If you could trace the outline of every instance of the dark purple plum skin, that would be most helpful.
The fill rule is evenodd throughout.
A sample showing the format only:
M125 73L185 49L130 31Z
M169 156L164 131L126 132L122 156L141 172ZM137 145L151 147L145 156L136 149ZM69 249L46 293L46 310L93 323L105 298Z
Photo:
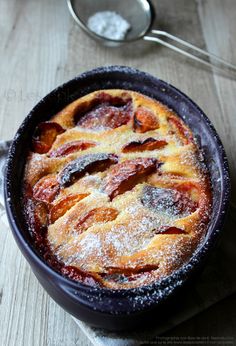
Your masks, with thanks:
M82 156L68 163L58 175L58 181L60 185L64 187L69 185L73 183L77 179L84 175L86 173L91 173L95 171L102 171L108 168L109 166L118 162L118 157L113 154L99 153L97 154L90 154Z

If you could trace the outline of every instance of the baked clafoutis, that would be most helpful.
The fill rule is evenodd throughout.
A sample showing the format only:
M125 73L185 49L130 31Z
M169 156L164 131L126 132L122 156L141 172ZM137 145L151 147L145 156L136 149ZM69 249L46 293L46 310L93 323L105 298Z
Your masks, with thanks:
M96 91L80 98L67 106L48 121L39 124L32 135L32 141L24 172L23 202L25 218L30 231L35 249L48 264L64 276L91 286L98 286L114 289L129 289L151 284L168 276L188 262L205 238L211 213L211 193L210 178L201 152L190 129L174 112L158 101L133 91L112 89Z

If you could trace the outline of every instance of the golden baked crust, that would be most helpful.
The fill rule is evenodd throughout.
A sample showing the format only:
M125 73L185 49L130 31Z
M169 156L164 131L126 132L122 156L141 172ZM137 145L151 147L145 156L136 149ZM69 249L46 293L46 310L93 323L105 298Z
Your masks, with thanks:
M74 101L53 117L50 122L40 124L33 136L32 150L29 154L24 174L24 206L26 218L36 246L47 261L64 275L89 284L97 284L111 288L131 288L145 285L169 275L187 261L204 238L211 209L211 194L208 174L204 166L202 157L190 130L175 113L162 104L137 92L121 90L105 90L94 92Z

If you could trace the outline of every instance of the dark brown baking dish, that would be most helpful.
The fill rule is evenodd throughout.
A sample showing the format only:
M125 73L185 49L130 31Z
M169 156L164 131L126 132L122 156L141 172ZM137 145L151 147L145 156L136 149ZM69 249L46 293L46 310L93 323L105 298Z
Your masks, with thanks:
M188 97L172 86L150 75L131 68L118 66L112 66L92 70L81 75L54 90L40 101L25 119L17 132L10 149L5 176L5 201L9 222L14 236L18 245L39 281L54 300L75 317L95 326L116 330L131 328L144 321L155 320L157 316L164 318L164 314L172 308L173 297L184 292L185 287L197 273L215 244L219 234L221 232L229 200L230 183L226 156L220 140L215 130L206 115ZM47 120L57 112L76 99L95 90L96 89L128 89L140 92L160 101L176 112L191 128L203 152L211 177L213 189L213 210L206 238L204 243L186 264L173 274L159 282L140 288L124 290L116 290L94 287L90 287L63 277L52 269L36 252L32 245L30 235L25 223L22 211L21 198L22 179L25 161L33 131L38 123Z

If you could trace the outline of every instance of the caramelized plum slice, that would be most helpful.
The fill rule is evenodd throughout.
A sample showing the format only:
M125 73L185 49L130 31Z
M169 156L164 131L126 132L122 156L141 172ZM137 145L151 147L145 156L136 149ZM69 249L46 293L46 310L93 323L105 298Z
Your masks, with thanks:
M149 264L143 265L143 264L141 265L137 265L134 267L127 268L111 267L107 267L106 270L107 270L109 274L120 274L129 275L142 273L147 272L151 272L149 271L155 270L159 268L159 265L157 264Z
M127 160L114 166L109 173L105 180L105 184L103 190L103 191L109 195L110 199L112 199L118 195L123 193L131 189L142 179L147 175L153 172L156 168L157 160L153 158L139 158L131 160Z
M88 148L96 146L97 145L93 142L86 142L81 140L78 140L74 141L67 143L64 144L58 148L52 151L49 156L52 157L61 157L66 156L70 154L78 151L82 151L88 149Z
M151 130L155 130L155 129L159 128L159 123L155 115L151 110L141 106L136 109L133 120L133 128L135 132L144 133Z
M58 123L54 122L47 121L39 124L36 129L33 136L32 143L33 151L40 154L47 153L50 149L57 136L65 131Z
M183 229L173 226L163 226L159 228L160 229L154 230L155 235L156 234L186 234L186 233Z
M168 143L164 140L157 140L153 138L146 138L148 139L138 141L134 141L129 143L123 147L122 152L126 153L127 152L135 152L139 151L139 152L147 150L149 151L157 149L161 149L165 147L167 144Z
M54 223L56 220L62 216L71 208L78 202L84 198L88 196L88 194L76 194L74 195L72 194L62 198L54 204L50 210L49 218L50 222L50 223Z
M194 212L197 208L197 203L193 201L188 195L179 191L175 189L165 188L158 188L150 185L146 185L143 189L141 200L142 204L146 207L155 211L167 213L173 215L188 215Z
M51 203L55 198L58 194L60 190L60 186L57 180L55 175L47 175L39 180L34 186L33 189L33 197L37 200L43 201L47 203Z
M169 116L168 119L168 121L171 127L172 131L172 133L177 133L177 134L180 138L182 140L183 144L188 144L191 142L193 142L193 137L191 133L182 120L174 116Z
M68 163L64 168L58 175L58 181L61 186L67 186L73 183L77 179L84 175L86 173L90 173L96 171L103 171L108 168L111 164L117 163L118 159L116 155L112 154L100 153L102 154L91 154L82 156Z
M104 222L102 223L108 222L113 220L117 217L118 213L117 209L104 207L99 207L94 209L93 209L81 216L75 228L78 233L82 233L88 229L90 227L95 224L99 222Z
M58 272L61 272L61 268L63 267L63 263L58 260L58 259L51 249L50 245L46 238L45 236L43 242L38 242L36 245L37 249L43 257L47 263L48 264L55 270Z
M47 218L48 212L47 205L43 202L40 201L36 201L32 199L27 199L24 211L26 215L27 222L33 237L34 237L36 242L44 240L43 239L43 235L47 227L48 223L48 216Z
M121 283L135 281L139 279L144 279L153 273L153 271L157 270L160 266L157 264L148 264L144 266L137 266L133 268L119 268L113 267L105 268L108 270L108 274L105 274L102 276L104 280L110 281L112 282Z
M48 206L46 203L32 199L33 198L28 198L24 205L24 211L28 226L32 237L34 242L35 247L40 254L47 262L51 266L58 271L60 271L62 265L55 256L52 252L46 236L47 229L48 225Z
M99 276L95 274L94 275L90 273L86 273L79 269L73 266L65 266L61 268L61 274L73 280L81 282L90 286L97 286L99 282Z
M105 93L100 93L96 98L89 103L87 102L82 104L77 111L76 118L81 117L78 122L74 119L78 126L90 129L113 129L125 124L129 121L131 117L132 101L130 97L129 98L115 97Z

